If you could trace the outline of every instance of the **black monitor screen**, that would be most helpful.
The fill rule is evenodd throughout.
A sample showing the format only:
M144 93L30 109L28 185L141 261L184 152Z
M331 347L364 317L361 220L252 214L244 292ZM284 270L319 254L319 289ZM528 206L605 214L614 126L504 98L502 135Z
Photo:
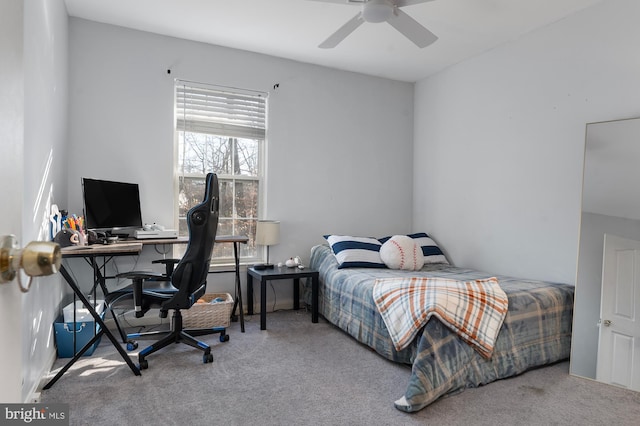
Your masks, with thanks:
M85 228L90 229L111 230L115 228L142 228L142 220L140 204L139 189L137 184L82 178L84 204Z

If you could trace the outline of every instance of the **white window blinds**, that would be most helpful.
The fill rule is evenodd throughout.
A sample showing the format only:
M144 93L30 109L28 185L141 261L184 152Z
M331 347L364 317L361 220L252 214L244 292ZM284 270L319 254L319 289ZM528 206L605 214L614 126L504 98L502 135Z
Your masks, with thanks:
M266 94L262 93L216 86L205 86L190 82L176 81L176 121L177 130L181 131L211 134L230 137L257 139L265 139L266 107Z

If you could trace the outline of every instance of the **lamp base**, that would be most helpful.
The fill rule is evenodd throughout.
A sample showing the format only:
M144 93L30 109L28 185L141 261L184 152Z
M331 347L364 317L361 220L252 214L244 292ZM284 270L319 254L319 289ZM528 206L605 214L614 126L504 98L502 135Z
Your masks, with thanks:
M253 265L253 269L258 270L262 270L271 269L275 268L273 264L268 264L268 263L266 264L257 264Z

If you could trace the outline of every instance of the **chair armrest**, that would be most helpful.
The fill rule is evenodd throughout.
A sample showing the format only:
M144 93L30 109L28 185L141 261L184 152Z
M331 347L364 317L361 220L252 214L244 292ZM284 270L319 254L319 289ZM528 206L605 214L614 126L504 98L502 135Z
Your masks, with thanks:
M173 264L173 265L177 264L180 260L181 259L173 258L166 258L162 259L157 259L152 261L153 264Z
M161 278L163 275L159 273L151 271L130 271L127 272L116 274L116 278L125 278L133 280L144 280L156 278Z
M163 274L147 271L129 271L131 272L120 273L115 276L118 278L132 279L134 308L136 318L142 318L147 311L143 308L143 284L145 280L156 278L161 278Z
M180 262L180 259L172 258L168 258L170 259L160 259L154 260L150 263L155 264L164 264L165 266L165 275L170 278L173 273L176 264Z

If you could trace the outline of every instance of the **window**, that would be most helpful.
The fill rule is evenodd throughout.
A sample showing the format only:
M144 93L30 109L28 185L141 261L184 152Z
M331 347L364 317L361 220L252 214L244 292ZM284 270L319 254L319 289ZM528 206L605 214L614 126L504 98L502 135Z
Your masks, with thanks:
M211 171L217 174L220 187L220 213L217 235L247 235L250 242L246 245L240 245L241 260L247 262L257 261L258 255L255 244L255 234L261 198L262 182L264 174L264 149L266 133L266 93L261 93L182 81L176 81L176 127L178 151L177 160L177 203L180 235L187 235L186 214L191 207L201 202L206 174ZM212 264L233 263L233 244L219 244L214 246Z

